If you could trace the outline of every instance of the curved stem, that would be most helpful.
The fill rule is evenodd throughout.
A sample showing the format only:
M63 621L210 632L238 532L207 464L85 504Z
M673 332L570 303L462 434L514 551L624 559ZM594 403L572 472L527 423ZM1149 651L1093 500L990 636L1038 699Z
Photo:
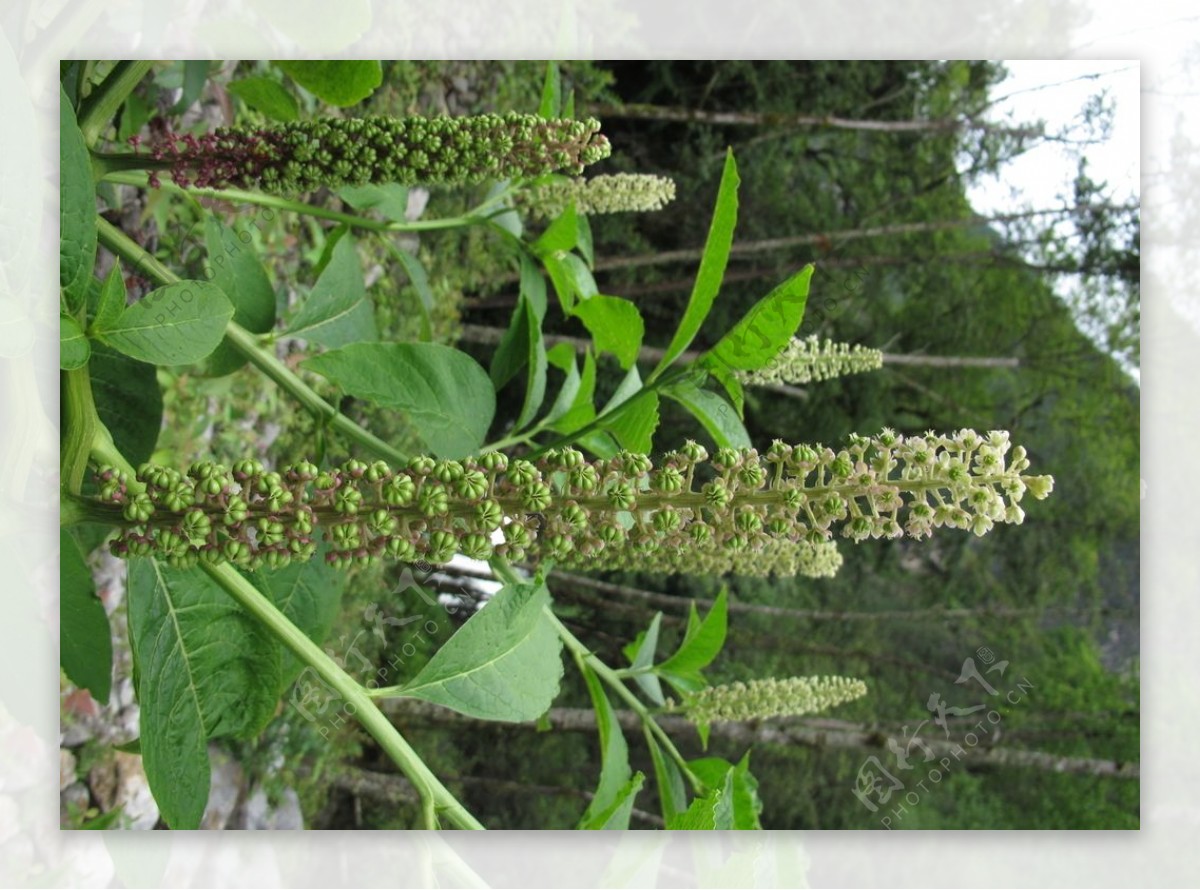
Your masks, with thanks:
M102 83L97 86L81 104L78 122L87 145L91 146L96 142L100 134L122 104L151 69L154 61L137 60L118 62Z
M492 198L458 216L438 219L409 221L378 220L326 208L291 199L235 188L224 189L184 187L164 181L159 188L172 192L241 204L248 204L297 213L341 223L351 227L378 232L414 232L442 230L486 223L488 219L486 212L498 199ZM128 171L145 169L156 162L144 155L124 155L97 155L97 161L105 166L101 171L102 178L111 182L144 188L148 186L147 176Z
M325 423L378 457L400 464L407 462L407 456L339 412L327 402L269 350L260 345L256 336L231 320L225 331L226 340L252 364L286 391L319 421ZM162 287L182 280L116 227L102 218L98 218L98 231L100 242Z

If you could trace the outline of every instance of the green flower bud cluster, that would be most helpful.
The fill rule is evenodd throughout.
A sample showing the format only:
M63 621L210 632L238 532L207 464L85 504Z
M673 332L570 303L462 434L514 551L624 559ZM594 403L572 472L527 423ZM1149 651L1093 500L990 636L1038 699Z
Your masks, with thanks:
M738 722L816 713L865 696L868 690L863 680L839 676L818 676L759 679L705 688L687 697L682 706L689 720L700 725L716 722Z
M169 162L173 179L181 185L258 187L284 193L307 192L323 186L331 188L372 183L449 184L542 175L564 170L577 176L588 165L609 156L611 148L595 120L544 119L535 115L511 113L468 117L334 118L289 122L272 128L224 127L198 138L171 133L159 134L148 144L154 159Z
M878 350L826 340L822 342L816 335L805 338L794 338L767 366L752 372L738 372L741 382L751 385L801 384L880 369L883 363L883 353Z
M615 174L598 176L588 179L562 179L537 186L520 192L518 200L534 215L546 218L558 216L573 202L577 213L585 216L626 212L649 212L659 210L676 198L676 185L670 178L644 174Z
M483 560L496 553L510 560L592 561L609 550L621 560L653 562L662 551L708 554L714 567L733 571L757 558L777 572L786 565L834 560L825 545L836 529L850 539L929 535L934 527L949 526L985 533L997 522L1020 523L1025 516L1019 504L1026 491L1041 499L1053 490L1051 477L1022 475L1030 464L1022 447L1009 450L1008 433L963 430L951 436L903 437L887 429L874 438L854 436L843 449L775 442L767 452L720 448L713 457L693 441L655 465L646 455L628 453L589 462L575 448L551 449L534 462L491 453L459 461L415 457L403 468L354 460L327 471L304 461L276 473L249 459L229 468L209 462L196 463L185 473L147 463L132 481L108 467L97 478L100 504L126 526L112 546L117 555L158 555L175 564L227 560L239 565L276 567L313 554L319 524L332 565L345 566L386 555L409 562L445 563L456 553ZM801 543L815 549L805 558Z

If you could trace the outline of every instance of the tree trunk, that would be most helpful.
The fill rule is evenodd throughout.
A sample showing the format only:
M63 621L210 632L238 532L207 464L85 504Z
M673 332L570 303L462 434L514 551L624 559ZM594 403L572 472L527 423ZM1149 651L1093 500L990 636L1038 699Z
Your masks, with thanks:
M949 133L968 129L1026 137L1041 137L1045 135L1043 127L1003 127L970 118L941 119L879 120L843 118L831 115L810 115L764 112L732 111L710 111L635 103L594 107L590 113L599 118L612 118L721 125L772 127L819 127L887 133L938 132Z

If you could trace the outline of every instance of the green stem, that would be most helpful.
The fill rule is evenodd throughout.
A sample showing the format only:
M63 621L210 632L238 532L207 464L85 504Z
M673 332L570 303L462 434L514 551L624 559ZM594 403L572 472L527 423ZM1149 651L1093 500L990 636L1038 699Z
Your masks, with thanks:
M202 569L246 610L266 626L268 630L342 697L350 711L414 785L422 799L422 810L426 824L436 827L438 811L459 828L479 830L485 828L451 793L430 770L398 731L375 705L365 689L348 674L284 615L255 587L232 566L226 563L215 566L203 563ZM134 469L114 445L106 429L101 424L92 449L92 456L97 462L114 466L134 479Z
M427 220L407 221L378 220L325 208L295 200L241 189L185 188L170 182L162 182L159 187L172 192L242 204L249 204L311 216L344 224L350 227L378 232L413 232L442 230L481 224L488 221L487 210L497 203L498 198L494 197L458 216ZM144 155L100 155L97 159L111 165L98 174L110 182L146 188L148 184L147 176L125 171L145 169L155 164L154 160Z
M647 707L628 688L616 672L590 652L584 644L569 631L553 613L548 606L544 611L565 645L576 657L583 660L637 715L677 764L697 794L705 793L706 787L703 782L690 768L686 760L666 733L657 723Z
M374 703L364 688L345 672L301 631L279 612L273 604L229 564L205 565L204 570L248 611L257 618L303 662L314 669L344 700L348 709L410 780L421 796L423 816L428 827L436 827L438 811L459 828L480 830L484 827L451 793L429 769L414 750Z
M78 122L88 146L94 145L105 126L109 123L120 107L153 66L153 60L119 61L102 83L97 86L81 104Z
M64 373L62 396L65 434L61 450L61 485L69 495L79 495L89 455L99 422L95 407L88 367L84 366Z
M401 465L407 462L407 456L339 412L303 381L270 351L261 346L256 336L231 320L225 331L226 340L252 364L286 391L319 421L325 423L378 457ZM98 218L99 241L161 287L182 280L117 228L102 218Z

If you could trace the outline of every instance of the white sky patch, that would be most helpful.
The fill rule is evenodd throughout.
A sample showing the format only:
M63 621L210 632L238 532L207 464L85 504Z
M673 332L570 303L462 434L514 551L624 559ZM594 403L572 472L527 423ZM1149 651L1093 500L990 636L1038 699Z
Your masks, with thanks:
M1073 186L1082 156L1087 161L1086 174L1093 181L1106 184L1108 197L1115 205L1141 201L1140 63L1136 60L1082 60L1021 60L1004 62L1010 76L992 90L996 102L987 115L991 122L1019 126L1042 122L1048 135L1066 137L1069 141L1046 140L1005 164L993 175L978 177L968 188L968 196L977 213L993 215L1074 204ZM1111 127L1100 141L1079 143L1095 136L1085 125L1085 111L1098 95L1111 110ZM1054 283L1055 291L1065 299L1082 286L1078 276L1059 276ZM1073 230L1065 223L1058 226L1062 235L1069 238ZM1139 368L1125 367L1135 380L1140 380ZM1081 326L1098 344L1102 335Z

